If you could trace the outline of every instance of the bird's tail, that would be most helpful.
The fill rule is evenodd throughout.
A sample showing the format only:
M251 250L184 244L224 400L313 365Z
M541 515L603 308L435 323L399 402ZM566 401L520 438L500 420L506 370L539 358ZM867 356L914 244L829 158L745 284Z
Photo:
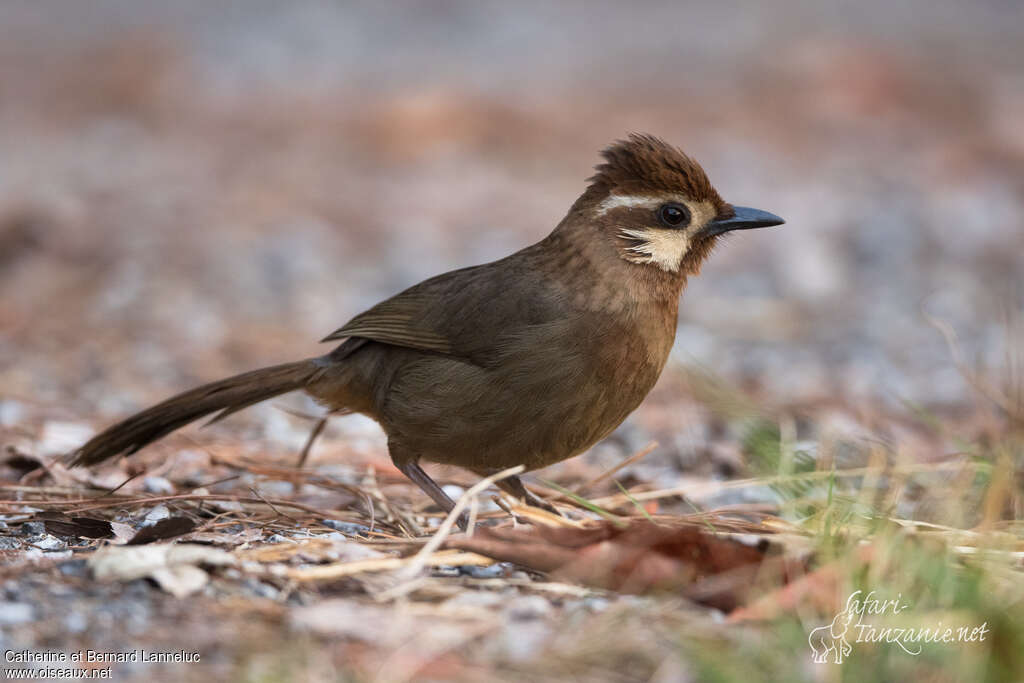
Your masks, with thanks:
M216 413L210 422L215 422L237 411L274 396L302 388L317 378L324 368L315 358L263 368L210 383L175 396L130 417L108 428L70 455L70 466L91 465L121 454L128 455L175 430L209 414Z

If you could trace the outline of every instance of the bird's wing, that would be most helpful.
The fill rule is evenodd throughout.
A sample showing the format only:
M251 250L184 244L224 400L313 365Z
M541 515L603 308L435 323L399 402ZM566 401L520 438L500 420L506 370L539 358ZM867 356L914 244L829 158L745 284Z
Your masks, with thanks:
M453 344L441 325L431 324L426 315L430 308L444 304L412 288L389 298L357 316L322 340L324 342L339 340L350 337L362 338L404 347L447 354L454 353Z
M424 281L380 303L355 317L322 341L349 339L339 351L358 348L361 339L464 358L479 365L485 365L499 353L510 332L557 318L557 303L529 267L514 256L498 262L457 270Z

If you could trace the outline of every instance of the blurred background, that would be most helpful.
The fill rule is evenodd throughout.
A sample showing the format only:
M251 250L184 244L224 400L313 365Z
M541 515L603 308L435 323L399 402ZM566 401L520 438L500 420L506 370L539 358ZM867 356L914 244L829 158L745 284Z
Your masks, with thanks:
M788 219L785 227L739 235L722 246L684 295L676 350L660 389L625 427L660 436L664 446L702 426L685 418L683 370L696 368L768 401L815 408L901 410L910 404L953 413L976 400L939 326L954 334L963 364L1007 368L1024 296L1024 6L1011 0L775 3L579 2L173 2L34 0L0 6L0 419L9 424L42 406L50 417L102 424L167 394L226 374L322 352L316 341L374 302L438 272L498 258L547 234L582 190L602 147L634 130L658 134L698 158L726 200L769 210Z
M627 2L452 0L421 2L136 0L0 0L0 490L0 648L202 650L202 666L117 668L117 680L762 680L831 680L858 669L874 680L1011 680L1024 650L1020 563L1024 439L1024 3L1014 0ZM726 201L779 213L785 226L735 235L719 248L684 294L674 354L656 389L616 433L586 454L529 476L530 486L550 497L552 480L621 515L718 524L785 544L786 558L803 558L810 542L822 566L808 589L780 591L781 618L757 626L699 610L678 595L594 594L509 565L438 567L419 593L394 592L389 571L301 585L268 568L211 570L209 585L186 600L165 596L145 579L113 584L85 579L95 542L66 542L33 516L42 507L110 517L124 530L151 526L174 511L203 523L194 541L264 552L274 569L379 556L441 523L426 497L391 467L380 428L360 415L333 419L302 472L293 467L319 408L298 396L262 403L202 433L184 430L112 466L68 472L53 461L117 419L173 393L240 371L326 352L317 341L369 306L433 274L498 258L547 235L583 189L602 148L632 131L655 133L698 158ZM865 579L914 606L904 625L990 624L986 647L932 649L924 657L859 645L853 667L809 669L808 633L831 620ZM462 471L430 471L455 497L476 478ZM270 499L298 501L304 517L281 513Z

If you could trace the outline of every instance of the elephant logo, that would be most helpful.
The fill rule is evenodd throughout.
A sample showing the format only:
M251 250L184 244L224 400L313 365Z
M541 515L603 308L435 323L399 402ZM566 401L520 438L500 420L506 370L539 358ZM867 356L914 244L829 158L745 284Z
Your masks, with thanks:
M816 663L824 663L828 661L829 654L832 653L834 663L841 664L844 658L851 653L852 647L847 639L847 631L857 615L856 611L848 605L845 609L837 614L830 625L816 628L811 631L808 637L808 641L813 653L812 659Z

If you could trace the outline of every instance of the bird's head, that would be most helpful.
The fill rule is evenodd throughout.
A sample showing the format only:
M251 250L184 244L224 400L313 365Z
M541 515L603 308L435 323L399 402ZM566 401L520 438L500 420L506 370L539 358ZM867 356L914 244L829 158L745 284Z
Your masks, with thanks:
M598 226L604 237L610 241L619 257L631 263L681 275L697 272L719 236L729 231L779 225L785 221L766 211L731 205L721 198L698 163L676 148L653 136L633 133L627 140L617 142L601 152L605 161L597 167L589 186L570 212L578 221Z

